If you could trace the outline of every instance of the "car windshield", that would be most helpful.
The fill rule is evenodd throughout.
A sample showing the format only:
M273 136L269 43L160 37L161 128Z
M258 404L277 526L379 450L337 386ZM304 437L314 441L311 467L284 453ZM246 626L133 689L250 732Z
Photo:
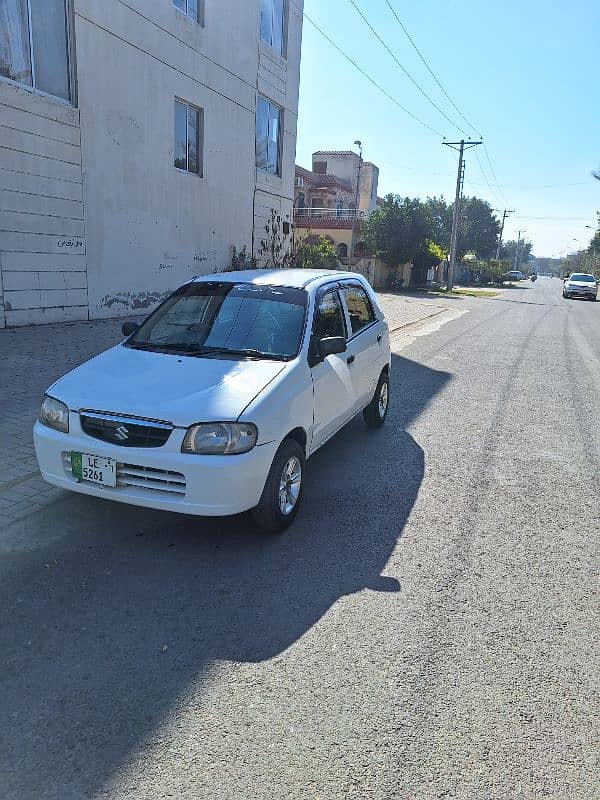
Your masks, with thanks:
M572 274L569 279L570 281L585 282L591 282L595 283L596 279L592 275L588 274Z
M158 307L125 344L131 348L209 357L264 358L287 360L294 357L300 348L306 308L306 292L302 289L241 283L198 282L185 285Z

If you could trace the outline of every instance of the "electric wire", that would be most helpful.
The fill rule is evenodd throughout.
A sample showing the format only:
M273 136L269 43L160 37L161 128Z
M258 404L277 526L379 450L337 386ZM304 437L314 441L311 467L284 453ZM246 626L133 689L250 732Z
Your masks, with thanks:
M475 126L469 121L456 103L449 94L423 55L394 8L391 4L389 0L385 0L387 5L418 55L442 92L466 124L481 138L483 138Z
M434 134L443 138L443 134L435 128L421 119L402 104L386 90L362 67L335 42L305 11L292 2L291 3L297 10L329 43L335 50L339 53L377 89L383 95L406 114L419 124Z
M466 135L466 131L446 114L435 102L413 77L400 61L396 55L376 30L355 1L356 0L347 0L352 5L372 34L381 44L407 78L437 111L455 128Z

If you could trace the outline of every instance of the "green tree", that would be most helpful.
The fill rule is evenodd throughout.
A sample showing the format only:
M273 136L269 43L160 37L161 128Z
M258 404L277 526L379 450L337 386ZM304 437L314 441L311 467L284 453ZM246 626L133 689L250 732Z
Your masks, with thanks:
M495 252L501 225L495 216L492 208L489 203L479 198L472 197L463 199L461 203L461 215L457 251L460 260L469 252L473 252L477 259L489 259Z
M294 264L296 267L309 269L316 268L336 268L338 265L337 253L332 243L327 239L320 235L315 242L310 236L307 240L301 241L295 251Z
M413 260L428 237L430 225L425 207L418 198L403 198L389 194L378 208L372 212L364 222L361 229L362 237L366 245L392 269Z
M522 241L519 243L514 240L508 240L501 245L500 255L501 259L508 261L512 266L514 263L518 244L519 250L518 264L521 266L525 265L529 260L533 247L533 243L529 241Z
M597 228L591 240L588 248L588 252L593 255L596 254L600 254L600 211L597 215L598 219L597 224Z
M446 255L449 252L453 218L453 211L452 206L448 205L443 197L433 197L426 200L424 204L425 211L428 219L429 233L429 239L445 251Z
M448 255L439 245L427 238L413 259L413 263L416 268L422 270L427 270L431 267L436 267Z

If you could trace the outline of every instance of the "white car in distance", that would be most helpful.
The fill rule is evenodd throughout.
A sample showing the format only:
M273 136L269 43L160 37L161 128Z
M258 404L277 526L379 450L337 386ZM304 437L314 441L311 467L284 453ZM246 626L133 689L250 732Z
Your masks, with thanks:
M283 531L295 518L302 496L306 460L360 411L369 427L378 427L385 421L389 402L390 341L387 323L369 283L359 274L338 271L260 270L218 274L196 278L179 288L139 325L129 322L122 324L126 340L69 372L47 390L34 431L36 453L43 479L62 488L136 505L202 516L225 516L251 510L258 525L267 531Z
M598 286L595 276L591 274L581 273L574 273L564 280L563 287L563 298L568 299L575 297L590 299L596 302L598 291Z

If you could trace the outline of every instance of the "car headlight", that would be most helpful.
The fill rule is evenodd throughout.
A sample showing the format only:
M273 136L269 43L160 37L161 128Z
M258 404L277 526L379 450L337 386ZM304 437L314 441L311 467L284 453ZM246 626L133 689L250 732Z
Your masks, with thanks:
M255 446L258 436L258 431L255 425L248 423L204 423L191 426L186 433L182 446L182 452L206 455L230 455L246 453Z
M67 406L63 403L47 395L44 398L39 415L39 419L42 424L54 429L65 433L69 433L69 414Z

